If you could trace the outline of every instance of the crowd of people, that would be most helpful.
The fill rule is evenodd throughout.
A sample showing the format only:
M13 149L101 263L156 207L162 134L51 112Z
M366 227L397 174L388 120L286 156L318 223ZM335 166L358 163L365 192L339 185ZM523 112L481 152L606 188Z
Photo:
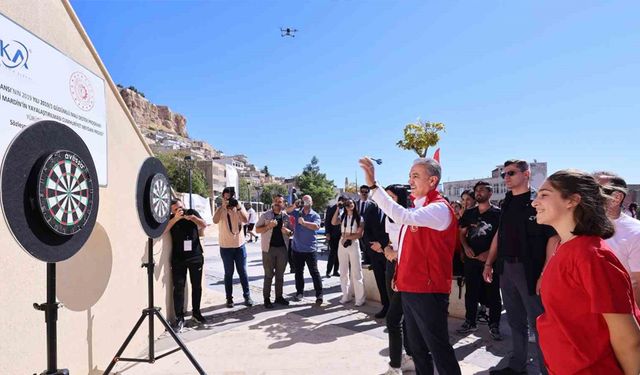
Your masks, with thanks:
M537 192L530 185L530 166L523 160L506 160L502 173L508 192L499 205L492 205L492 185L481 180L462 194L459 201L452 201L437 190L441 176L441 164L429 158L416 159L409 172L409 185L377 186L374 164L367 157L359 160L367 181L359 190L359 199L342 196L326 212L324 225L329 251L325 277L340 277L341 304L364 305L363 263L373 271L383 307L374 317L386 320L389 342L389 375L415 369L418 374L460 374L460 367L449 338L448 308L455 263L462 263L465 289L465 319L456 332L464 334L476 331L479 323L487 323L489 334L495 340L503 340L500 323L504 306L512 347L507 367L491 370L491 374L526 374L531 333L541 374L640 374L640 366L640 238L640 222L636 217L637 204L622 205L628 192L625 180L608 170L589 174L574 170L563 170L550 175ZM219 229L220 254L224 264L227 307L233 307L232 278L237 268L246 305L253 305L247 281L244 224L251 241L259 235L264 269L264 308L290 304L282 292L287 263L295 274L295 302L304 298L304 271L306 265L312 278L316 304L324 304L322 280L318 267L316 231L321 227L321 217L313 208L313 199L308 194L290 204L281 195L274 196L272 208L258 217L236 202L231 191L224 189L222 203L212 218ZM197 212L184 210L180 201L174 201L168 229L172 236L173 252L174 301L178 328L184 324L184 286L188 269L192 285L193 315L198 322L206 321L199 310L203 257L196 230L204 225ZM271 300L272 283L275 276L275 300Z

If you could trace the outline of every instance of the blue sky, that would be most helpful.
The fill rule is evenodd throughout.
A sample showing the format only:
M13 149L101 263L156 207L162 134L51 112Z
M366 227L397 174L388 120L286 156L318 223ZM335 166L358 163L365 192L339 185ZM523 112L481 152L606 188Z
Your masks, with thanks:
M442 122L448 127L440 143L444 181L487 176L495 165L514 157L548 162L549 172L570 167L586 170L605 169L616 171L632 183L640 183L638 163L640 134L640 3L635 1L515 1L509 2L381 0L375 1L238 1L72 1L73 6L115 82L135 86L156 104L164 104L187 117L190 137L204 139L227 154L244 153L259 167L267 165L273 174L287 176L299 173L314 154L319 158L321 169L341 187L345 177L363 179L356 160L363 154L383 158L378 180L383 184L405 182L414 153L395 147L405 125L418 119ZM300 29L295 38L281 38L280 26Z

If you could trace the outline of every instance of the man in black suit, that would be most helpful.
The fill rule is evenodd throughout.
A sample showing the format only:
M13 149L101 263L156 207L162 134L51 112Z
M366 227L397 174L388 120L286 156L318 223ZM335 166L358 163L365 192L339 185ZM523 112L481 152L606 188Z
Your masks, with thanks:
M329 253L326 274L327 278L331 277L331 272L333 269L333 276L340 276L338 271L339 267L339 263L337 254L339 242L341 235L341 228L339 225L335 226L331 224L331 220L336 210L341 210L343 202L345 198L340 196L336 205L331 206L326 210L325 217L325 231L326 239L328 242Z
M364 206L364 210L361 214L364 220L364 232L363 239L365 252L369 261L370 267L373 271L383 307L379 312L374 315L379 319L385 318L389 307L389 300L386 287L386 260L383 249L389 244L389 238L386 232L385 227L386 216L373 201L369 201ZM369 187L365 185L359 189L362 197L365 187L368 195Z
M365 213L371 204L376 204L369 200L370 188L366 185L362 185L359 189L359 194L360 198L355 203L359 213L363 218ZM369 247L365 241L364 242L364 237L359 240L360 242L360 247L362 258L362 265L370 265L369 255L367 250Z

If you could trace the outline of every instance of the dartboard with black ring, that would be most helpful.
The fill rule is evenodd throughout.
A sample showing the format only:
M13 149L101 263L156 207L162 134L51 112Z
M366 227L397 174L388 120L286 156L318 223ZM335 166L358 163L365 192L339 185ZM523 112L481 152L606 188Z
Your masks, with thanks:
M166 222L170 215L170 186L166 176L161 173L156 173L152 178L149 191L149 199L151 212L154 220L160 224Z
M66 150L58 150L48 156L40 170L38 178L38 194L40 211L45 222L50 229L59 234L67 236L75 234L83 228L90 216L93 206L94 183L84 161L76 153Z

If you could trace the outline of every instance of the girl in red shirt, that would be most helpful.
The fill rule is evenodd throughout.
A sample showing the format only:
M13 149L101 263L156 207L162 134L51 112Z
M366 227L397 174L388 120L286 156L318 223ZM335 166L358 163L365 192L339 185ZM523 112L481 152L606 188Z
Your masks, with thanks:
M552 225L562 239L555 253L548 261L542 276L541 295L545 311L537 320L541 348L550 374L628 374L638 375L640 371L640 311L634 299L630 278L623 266L603 240L614 235L614 226L605 215L605 197L594 178L586 173L574 170L563 170L553 174L542 185L533 204L537 211L537 223Z

